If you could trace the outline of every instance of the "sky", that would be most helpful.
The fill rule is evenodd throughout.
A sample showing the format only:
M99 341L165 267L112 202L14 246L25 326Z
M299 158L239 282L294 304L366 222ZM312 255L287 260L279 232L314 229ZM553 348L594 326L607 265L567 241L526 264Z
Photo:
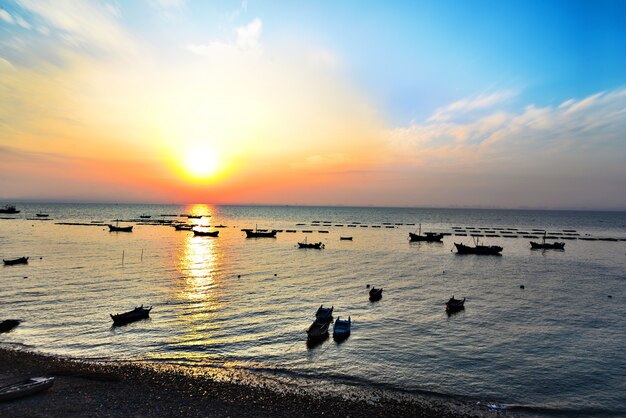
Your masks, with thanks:
M41 200L107 202L462 207L626 210L626 1L396 1L392 2L139 0L135 1L0 0L0 201Z

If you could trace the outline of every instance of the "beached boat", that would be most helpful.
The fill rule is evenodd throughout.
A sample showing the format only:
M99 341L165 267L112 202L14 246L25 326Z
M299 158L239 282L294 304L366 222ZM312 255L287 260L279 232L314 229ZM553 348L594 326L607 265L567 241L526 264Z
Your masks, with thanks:
M317 341L322 340L328 337L328 333L329 327L330 322L321 321L316 319L310 326L307 332L308 339L311 341Z
M378 288L372 287L369 292L369 297L370 301L377 301L381 299L382 297L383 288Z
M194 236L202 236L217 237L219 233L219 230L211 231L204 231L193 229Z
M546 234L544 231L544 234L543 239L541 243L530 241L531 249L552 249L563 250L565 245L565 242L559 242L547 243L546 240Z
M55 377L33 377L15 383L0 387L0 401L5 401L19 398L31 395L42 391L51 387L54 382Z
M0 323L0 333L7 332L18 326L21 322L18 320L9 319L1 322Z
M465 254L488 255L500 255L500 253L503 249L503 247L494 245L491 246L481 245L478 238L475 238L475 247L468 246L461 243L454 243L458 254Z
M316 321L325 322L329 323L332 322L333 318L332 314L334 309L334 307L329 308L325 308L321 304L316 313Z
M275 238L278 231L276 230L266 231L268 230L262 230L254 229L256 230L248 229L243 229L246 234L246 238Z
M461 299L455 299L454 296L453 297L449 299L446 303L446 312L451 313L457 312L461 310L464 310L464 305L466 298Z
M325 247L323 243L322 242L312 243L308 243L306 239L306 237L304 242L298 242L298 248L318 249L322 249Z
M20 258L8 259L3 259L4 265L10 265L23 264L27 264L28 262L29 257L18 257Z
M441 242L444 235L441 233L429 232L425 232L422 236L421 229L421 224L419 224L419 229L418 233L409 232L409 242Z
M20 210L17 210L15 206L13 205L5 205L4 207L0 208L0 213L3 214L15 214L20 213Z
M341 320L339 316L334 324L333 329L333 337L337 340L341 340L346 339L350 335L351 331L351 317L348 318L348 320Z
M120 314L115 315L111 314L110 315L115 325L121 325L140 320L148 318L151 310L152 306L145 308L141 305L140 307L136 307L131 311Z

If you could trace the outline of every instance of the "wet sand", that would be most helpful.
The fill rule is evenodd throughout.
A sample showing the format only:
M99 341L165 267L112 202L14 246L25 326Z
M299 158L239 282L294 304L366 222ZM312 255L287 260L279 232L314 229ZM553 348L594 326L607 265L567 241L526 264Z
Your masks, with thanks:
M98 417L123 416L137 417L142 416L174 417L185 416L288 417L351 416L355 417L372 416L450 417L465 416L495 416L494 412L483 409L471 402L439 398L402 401L383 397L374 402L356 398L347 400L339 396L317 395L302 391L283 391L265 386L216 380L209 375L187 373L177 367L164 367L154 364L116 363L97 363L63 359L22 351L0 348L0 386L23 378L44 375L56 377L54 385L46 391L32 396L0 403L0 416L13 417L82 416Z

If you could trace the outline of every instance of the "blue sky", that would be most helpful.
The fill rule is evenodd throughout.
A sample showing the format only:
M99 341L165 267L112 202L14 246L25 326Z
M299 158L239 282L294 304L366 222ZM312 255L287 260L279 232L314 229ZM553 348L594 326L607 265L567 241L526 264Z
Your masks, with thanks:
M626 170L623 163L626 159L626 1L413 1L409 2L309 1L194 1L190 0L90 1L0 0L0 68L5 81L0 83L0 150L13 157L38 151L83 160L102 143L132 142L156 168L178 145L197 146L199 133L207 131L209 149L219 148L220 160L241 161L241 149L255 149L257 153L285 151L270 166L249 168L248 173L224 177L223 185L168 186L167 191L155 187L147 199L173 201L171 189L186 189L182 196L225 196L225 203L375 204L409 206L466 206L589 208L626 208ZM73 149L75 126L97 126L98 140ZM276 186L278 178L299 178L314 191L300 194L298 187ZM39 193L35 180L24 173L21 189ZM315 184L318 173L327 173L329 183ZM44 124L69 117L74 125ZM20 181L5 197L19 197ZM76 189L90 194L92 188L86 183ZM158 118L137 109L161 112ZM186 137L174 134L183 127ZM32 92L35 84L45 94ZM286 194L294 200L279 201ZM55 144L44 138L56 136Z

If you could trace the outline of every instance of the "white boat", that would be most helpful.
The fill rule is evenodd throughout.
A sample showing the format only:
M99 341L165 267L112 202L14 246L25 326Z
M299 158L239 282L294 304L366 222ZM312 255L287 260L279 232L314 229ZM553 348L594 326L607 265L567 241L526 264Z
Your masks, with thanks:
M1 387L0 388L0 401L5 401L31 395L47 389L53 385L55 377L34 377L15 383Z

